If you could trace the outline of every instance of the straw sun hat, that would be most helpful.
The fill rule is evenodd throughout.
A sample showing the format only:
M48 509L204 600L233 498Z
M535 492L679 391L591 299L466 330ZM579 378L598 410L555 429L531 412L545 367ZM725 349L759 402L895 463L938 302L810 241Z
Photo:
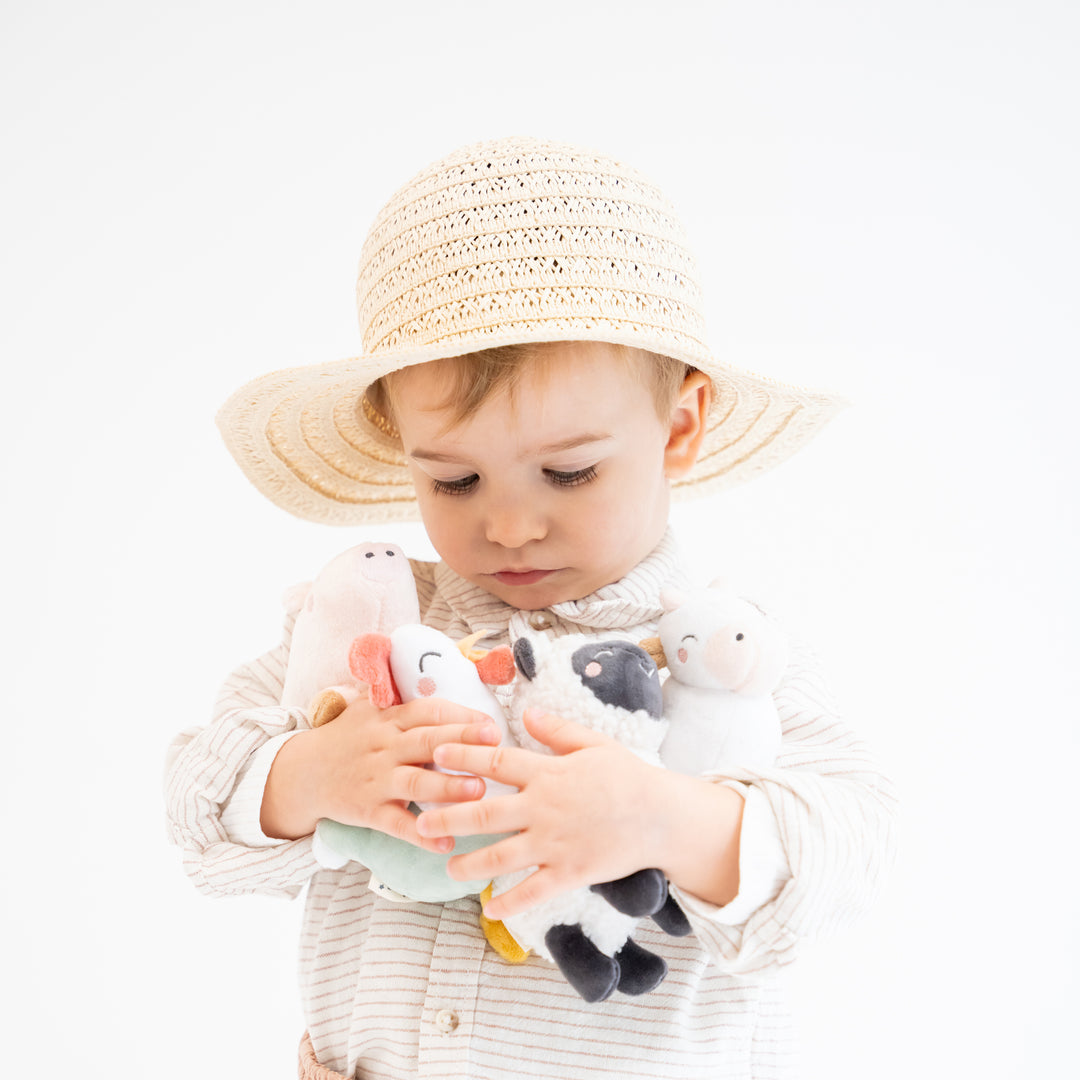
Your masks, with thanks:
M657 188L627 165L579 148L533 139L513 138L464 148L425 169L399 191L377 216L362 250L356 292L364 353L352 359L273 372L244 385L222 407L217 420L229 449L253 485L276 504L303 519L339 525L411 519L419 516L408 468L394 430L365 400L363 390L378 377L405 366L507 344L571 340L594 340L635 346L691 364L710 376L716 388L704 444L694 471L672 487L681 496L709 492L763 472L795 452L843 405L831 394L783 384L718 362L706 346L697 270L674 212Z

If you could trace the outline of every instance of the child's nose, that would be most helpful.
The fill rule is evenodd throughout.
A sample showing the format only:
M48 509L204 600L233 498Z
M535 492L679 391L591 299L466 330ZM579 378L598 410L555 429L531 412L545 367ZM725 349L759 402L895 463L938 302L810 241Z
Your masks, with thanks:
M510 493L491 501L486 508L485 521L485 536L488 541L510 549L520 548L529 542L541 539L547 534L546 520L542 510L535 502L516 493Z

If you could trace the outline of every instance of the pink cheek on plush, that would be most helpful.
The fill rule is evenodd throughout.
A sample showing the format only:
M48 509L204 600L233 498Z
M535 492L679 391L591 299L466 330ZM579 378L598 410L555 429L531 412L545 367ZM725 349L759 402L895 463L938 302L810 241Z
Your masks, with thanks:
M677 652L677 657L680 663L686 664L688 658L688 651L684 648L679 648Z
M585 677L594 678L600 674L602 670L601 664L595 661L588 664L584 671Z
M420 679L417 684L417 692L420 696L427 697L435 694L437 687L435 682L432 678L425 676Z

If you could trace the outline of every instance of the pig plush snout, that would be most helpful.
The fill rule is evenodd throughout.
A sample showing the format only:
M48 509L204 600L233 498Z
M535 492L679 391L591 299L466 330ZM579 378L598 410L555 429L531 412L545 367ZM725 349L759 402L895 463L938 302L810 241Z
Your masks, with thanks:
M362 544L358 551L358 565L360 574L369 581L382 583L392 581L404 575L411 575L410 563L401 548L392 544Z

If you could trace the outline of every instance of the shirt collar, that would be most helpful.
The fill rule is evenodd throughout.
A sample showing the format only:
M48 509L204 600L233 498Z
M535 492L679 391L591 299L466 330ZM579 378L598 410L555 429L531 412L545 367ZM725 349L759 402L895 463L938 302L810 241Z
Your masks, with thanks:
M549 610L558 620L578 626L582 632L609 630L631 630L659 619L663 612L659 598L661 588L670 584L686 585L678 546L669 528L655 549L621 580L605 586L585 598L555 604ZM447 601L457 617L473 631L481 629L506 630L516 609L500 601L478 586L463 580L441 561L434 572L437 590Z

